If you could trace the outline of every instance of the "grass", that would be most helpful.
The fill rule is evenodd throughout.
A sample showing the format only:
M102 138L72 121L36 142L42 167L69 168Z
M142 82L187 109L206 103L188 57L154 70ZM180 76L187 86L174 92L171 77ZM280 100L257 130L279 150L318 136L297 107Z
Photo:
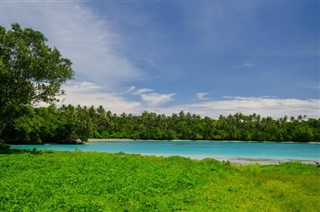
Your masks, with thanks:
M285 163L278 165L262 165L234 166L226 162L220 162L212 159L196 160L175 156L167 158L163 157L101 153L38 151L16 151L12 154L0 154L0 211L174 211L178 210L193 211L320 211L320 169L310 164L304 164L297 162Z

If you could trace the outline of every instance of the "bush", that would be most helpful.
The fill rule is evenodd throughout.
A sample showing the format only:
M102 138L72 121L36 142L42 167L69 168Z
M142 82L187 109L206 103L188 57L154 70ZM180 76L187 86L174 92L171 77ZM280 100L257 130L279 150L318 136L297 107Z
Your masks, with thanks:
M3 141L5 140L0 139L0 154L6 154L10 152L10 146Z

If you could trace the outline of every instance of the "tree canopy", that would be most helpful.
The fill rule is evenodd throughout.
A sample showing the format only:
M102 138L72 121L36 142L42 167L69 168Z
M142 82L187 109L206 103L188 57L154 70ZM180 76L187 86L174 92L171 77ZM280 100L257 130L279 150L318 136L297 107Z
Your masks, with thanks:
M123 113L118 115L106 110L101 106L97 108L93 107L65 105L58 108L53 106L34 108L31 106L24 111L24 115L16 119L8 126L4 132L4 138L10 143L72 143L78 139L84 141L90 138L110 138L143 139L168 140L177 139L200 140L231 140L254 141L294 141L299 142L320 141L320 119L313 119L305 117L291 118L285 117L277 119L270 117L262 117L256 114L246 115L239 113L226 116L221 116L217 119L186 113L182 111L178 114L167 115L148 112L144 112L139 115L135 115Z
M0 26L0 114L1 118L0 123L0 136L7 123L12 120L14 116L19 116L23 107L40 101L50 103L58 100L56 96L64 93L61 89L61 85L68 79L72 79L73 75L72 64L70 60L62 57L60 53L56 48L52 48L48 46L46 37L41 32L28 28L22 29L19 24L15 23L10 30L6 30L3 26Z

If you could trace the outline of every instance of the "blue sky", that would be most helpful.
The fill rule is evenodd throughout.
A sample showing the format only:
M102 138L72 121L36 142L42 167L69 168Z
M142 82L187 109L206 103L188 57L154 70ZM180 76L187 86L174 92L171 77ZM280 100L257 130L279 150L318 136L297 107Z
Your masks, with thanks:
M124 112L138 114L145 110L168 114L184 111L213 117L241 112L245 114L257 113L266 116L280 117L286 115L290 116L305 115L312 117L320 117L320 57L320 1L71 1L13 1L1 0L1 24L7 27L14 22L18 22L23 28L29 27L43 32L48 39L51 46L56 46L64 56L72 60L76 79L63 86L67 94L64 98L64 104L101 105L114 112L119 113Z

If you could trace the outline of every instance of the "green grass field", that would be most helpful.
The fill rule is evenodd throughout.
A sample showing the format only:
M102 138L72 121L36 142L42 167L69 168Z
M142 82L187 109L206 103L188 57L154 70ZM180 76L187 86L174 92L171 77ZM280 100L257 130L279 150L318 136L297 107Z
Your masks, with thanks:
M0 154L0 211L173 211L177 210L194 211L320 211L320 169L311 164L291 163L285 163L278 165L264 165L234 166L226 162L219 162L213 159L195 160L179 157L163 157L100 153L70 152L43 152L39 151L17 152L10 154Z

